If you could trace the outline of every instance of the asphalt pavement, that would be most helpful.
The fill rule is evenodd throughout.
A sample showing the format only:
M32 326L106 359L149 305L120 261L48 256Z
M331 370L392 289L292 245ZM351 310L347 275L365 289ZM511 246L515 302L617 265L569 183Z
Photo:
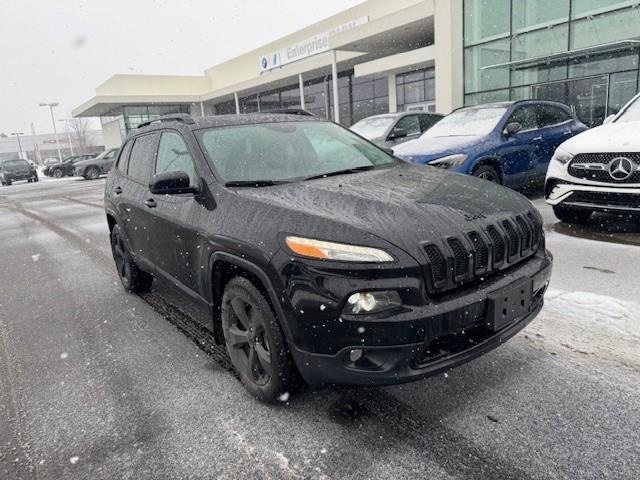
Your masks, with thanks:
M178 298L168 285L158 284L144 297L126 294L119 283L111 257L102 200L104 180L90 182L73 178L0 188L0 479L200 478L454 479L640 479L640 363L635 349L640 339L627 332L640 322L638 293L640 258L640 227L633 223L600 215L582 229L560 226L540 197L532 198L545 217L548 246L556 257L552 300L533 324L502 347L445 375L410 384L382 389L344 389L305 390L278 406L264 406L249 396L236 378L225 355L197 325L198 310ZM595 309L608 301L618 309L607 324L611 308ZM617 345L627 345L624 356Z

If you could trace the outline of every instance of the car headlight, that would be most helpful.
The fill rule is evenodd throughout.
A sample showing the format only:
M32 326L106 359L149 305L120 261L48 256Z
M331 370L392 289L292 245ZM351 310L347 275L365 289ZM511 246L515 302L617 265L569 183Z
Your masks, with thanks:
M449 169L457 167L461 165L468 159L468 155L462 154L456 154L452 155L438 159L430 163L430 165L435 166L440 168Z
M344 314L360 315L377 313L402 306L401 299L397 291L372 291L370 292L359 292L352 295L348 299L343 311Z
M565 164L569 162L574 156L574 155L564 150L559 147L560 148L557 148L554 154L553 158L561 164Z
M286 237L286 243L289 249L298 255L309 258L321 260L329 260L370 263L391 262L394 260L392 256L383 250L369 247L350 245L323 241L292 236Z

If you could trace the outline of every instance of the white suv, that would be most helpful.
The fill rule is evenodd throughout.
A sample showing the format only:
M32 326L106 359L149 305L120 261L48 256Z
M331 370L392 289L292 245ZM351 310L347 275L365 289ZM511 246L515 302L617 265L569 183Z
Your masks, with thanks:
M562 221L569 223L585 223L594 211L626 213L640 213L640 94L638 94L616 115L608 116L603 125L584 132L566 141L556 150L548 169L545 188L545 196L548 203L552 205L556 216Z

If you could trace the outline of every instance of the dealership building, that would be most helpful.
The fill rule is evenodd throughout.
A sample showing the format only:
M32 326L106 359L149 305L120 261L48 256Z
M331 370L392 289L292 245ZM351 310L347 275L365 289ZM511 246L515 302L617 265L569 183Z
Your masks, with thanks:
M182 112L197 116L270 111L285 108L302 108L348 126L370 115L400 111L423 111L447 113L459 107L496 101L534 98L559 101L570 105L582 121L591 126L600 124L607 115L617 112L638 90L640 50L640 0L370 0L271 43L209 69L199 76L115 75L96 89L96 96L73 111L74 117L100 117L106 146L118 146L132 128L159 115Z

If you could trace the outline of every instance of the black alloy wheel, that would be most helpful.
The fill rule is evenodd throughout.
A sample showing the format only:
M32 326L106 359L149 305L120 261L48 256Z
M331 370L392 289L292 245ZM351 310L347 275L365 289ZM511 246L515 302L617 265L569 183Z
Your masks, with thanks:
M227 284L223 295L221 315L226 346L231 360L243 383L249 392L258 399L270 403L286 400L298 382L297 371L276 318L270 306L260 291L247 278L236 277Z
M99 178L100 174L100 173L97 167L89 167L86 172L84 177L88 180L95 180Z
M119 225L115 225L111 234L111 244L113 257L115 262L118 275L125 290L132 293L136 293L149 291L153 281L153 276L141 270L134 261L128 251Z

